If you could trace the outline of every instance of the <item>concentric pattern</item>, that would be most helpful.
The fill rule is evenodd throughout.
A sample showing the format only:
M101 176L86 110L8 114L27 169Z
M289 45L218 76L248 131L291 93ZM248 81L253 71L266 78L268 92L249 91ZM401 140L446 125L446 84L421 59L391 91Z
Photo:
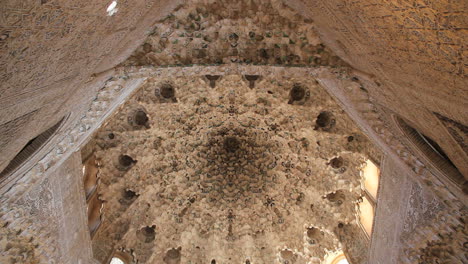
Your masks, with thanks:
M137 258L144 263L158 263L164 260L168 250L180 247L180 263L208 263L213 259L221 263L239 263L248 259L254 263L272 263L279 260L297 263L323 259L327 251L334 251L341 247L335 232L341 222L355 227L355 203L360 195L360 180L358 168L365 158L359 151L370 151L370 144L329 96L312 78L306 79L260 77L252 90L248 79L239 75L224 75L217 79L214 89L204 75L169 79L149 79L143 86L98 133L95 139L97 156L101 161L101 195L105 202L103 223L94 240L95 253L100 260L113 247L133 249ZM334 121L326 130L317 129L317 118L323 110L331 114ZM148 117L147 126L135 126L129 117L142 108ZM170 86L174 90L170 98L162 98L161 88ZM303 89L301 98L295 95L299 86ZM130 157L129 162L122 162L123 155ZM286 247L291 254L280 254Z

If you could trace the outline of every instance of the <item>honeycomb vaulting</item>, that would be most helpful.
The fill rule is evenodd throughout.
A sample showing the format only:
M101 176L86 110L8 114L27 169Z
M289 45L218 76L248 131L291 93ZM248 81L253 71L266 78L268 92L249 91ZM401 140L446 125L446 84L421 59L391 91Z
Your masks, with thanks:
M101 199L105 201L103 212L105 220L93 240L95 252L109 252L109 248L133 249L137 259L143 263L208 263L213 259L222 263L240 263L247 260L257 263L273 263L278 260L293 263L320 263L328 252L334 252L342 247L340 240L345 239L341 231L347 229L356 229L355 205L361 194L359 168L371 149L370 144L333 100L312 78L304 79L263 77L256 80L253 89L245 76L234 74L218 77L213 88L207 76L165 78L149 78L143 86L110 120L95 137L95 154L100 163ZM352 247L364 255L367 249L366 241L352 235ZM175 262L162 262L173 257ZM97 259L106 258L97 253Z

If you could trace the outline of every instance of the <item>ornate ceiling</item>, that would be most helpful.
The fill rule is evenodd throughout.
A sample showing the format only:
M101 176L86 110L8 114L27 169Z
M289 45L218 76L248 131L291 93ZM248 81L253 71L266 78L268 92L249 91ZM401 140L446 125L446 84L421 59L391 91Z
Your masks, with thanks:
M254 263L273 263L276 259L302 263L313 260L322 260L326 254L342 247L337 236L337 227L346 224L356 226L355 205L361 194L359 169L372 149L371 145L329 95L311 78L258 77L253 84L243 75L234 74L219 76L213 86L209 76L165 78L149 78L139 91L114 115L95 137L96 156L100 161L101 199L105 201L103 212L105 219L93 241L95 249L112 245L133 250L142 263L154 263L162 260L170 249L180 248L182 263L188 260L203 263L213 259L222 263L239 263L248 259ZM352 247L366 247L365 242L356 238Z
M412 146L394 123L398 115L415 122L414 127L434 138L444 151L458 142L460 146L445 158L454 160L455 166L463 167L463 125L462 88L463 62L460 58L463 15L462 6L448 1L411 3L390 1L287 1L275 0L113 1L99 3L63 0L5 1L6 25L0 36L0 44L8 70L2 76L5 85L2 112L4 165L34 136L65 115L64 124L47 144L3 185L0 237L1 259L11 262L93 263L88 234L84 229L90 226L94 258L107 264L112 256L136 263L298 263L330 264L326 258L344 253L352 264L372 262L422 263L463 262L466 206L453 187ZM365 160L381 161L379 153L342 110L340 104L385 153L386 189L379 198L378 233L374 232L372 247L359 224L357 204L363 197L360 169ZM86 205L82 193L80 147L84 154L90 149L93 157L86 164L97 162L98 186L91 182ZM316 30L317 24L330 46L325 46ZM85 226L85 204L91 225ZM116 7L111 13L105 11L110 2ZM83 175L95 177L85 169Z
M247 263L321 263L328 254L344 249L359 261L366 257L368 243L356 221L356 204L361 196L360 166L370 156L379 158L371 144L315 79L306 75L301 77L256 71L243 74L238 71L220 70L213 74L203 74L195 69L209 65L216 68L223 64L253 64L302 67L333 67L345 72L346 65L321 43L311 20L304 19L277 1L201 1L187 6L182 6L157 24L144 42L122 66L125 71L136 72L147 80L142 86L97 133L91 144L95 144L95 155L100 165L100 198L104 201L103 222L92 242L97 260L105 261L110 250L118 248L130 251L140 263ZM151 74L146 70L160 66L190 66L180 71L193 71L187 75Z
M281 1L206 1L200 0L178 7L175 11L155 25L145 42L123 64L124 66L165 65L219 64L230 63L265 64L273 65L342 66L346 64L322 43L314 28L313 21L302 17Z

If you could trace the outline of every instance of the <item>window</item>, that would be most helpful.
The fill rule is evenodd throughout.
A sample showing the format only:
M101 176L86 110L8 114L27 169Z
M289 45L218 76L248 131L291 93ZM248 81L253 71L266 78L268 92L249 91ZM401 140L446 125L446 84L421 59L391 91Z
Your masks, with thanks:
M106 10L108 14L108 16L113 16L116 12L117 14L118 9L117 8L117 1L113 1L107 8L107 10Z
M379 182L380 172L380 170L375 163L368 159L361 172L362 172L363 182L363 189L371 196L374 201L376 201Z
M117 257L113 257L111 260L110 264L125 264L125 262L119 258Z
M444 151L438 144L438 143L414 128L407 123L406 121L399 117L395 116L395 120L397 124L405 135L409 140L430 164L434 166L442 175L452 183L454 183L458 188L462 189L465 184L466 187L466 181L464 177L453 163L448 156Z
M325 258L325 260L324 264L349 264L349 263L345 255L342 251L338 251L329 255L329 256Z
M112 255L112 257L109 263L110 264L129 264L134 263L133 258L130 251L123 249L118 249L120 250L115 250Z
M341 260L337 260L339 261L335 264L349 264L349 263L346 258L345 259L343 255L343 257Z
M18 153L10 162L7 166L0 174L0 180L4 179L8 175L13 173L27 161L44 146L60 127L63 122L66 118L65 116L58 122L53 126L48 129L29 141Z
M368 238L371 236L375 211L376 204L377 200L378 190L380 175L380 169L375 163L368 159L363 166L361 172L362 180L362 184L363 194L361 200L358 204L358 214L359 222L361 226L365 232Z
M102 217L103 201L99 197L99 169L100 165L93 152L91 150L90 154L86 155L88 153L82 151L82 157L85 156L85 160L83 162L82 173L83 171L83 186L87 204L88 226L91 237L92 238L97 231L100 226L102 222Z
M362 199L362 202L359 203L359 217L360 223L367 234L369 237L371 234L373 225L374 211L374 205L365 195Z

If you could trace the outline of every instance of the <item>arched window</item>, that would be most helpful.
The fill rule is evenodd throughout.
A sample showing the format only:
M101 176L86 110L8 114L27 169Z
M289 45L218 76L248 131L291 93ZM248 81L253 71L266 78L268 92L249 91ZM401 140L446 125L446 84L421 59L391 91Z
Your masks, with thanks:
M117 257L113 257L111 260L110 264L126 264L125 262Z
M327 257L326 258L324 263L327 264L349 264L349 263L345 255L342 251L338 251L338 252L333 253Z
M345 257L343 255L343 258L339 260L337 260L339 261L335 263L337 264L349 264L349 263Z
M466 193L466 186L467 182L464 177L453 163L448 156L444 151L438 144L438 143L411 126L404 120L402 118L395 116L395 120L397 124L405 135L409 140L416 148L417 151L422 154L425 159L447 179L461 189L465 188Z
M380 176L380 170L378 166L373 162L369 159L368 159L365 164L361 171L363 180L363 188L371 198L375 201L376 201L377 197L377 193L379 184Z
M119 250L115 250L109 263L110 264L130 264L134 263L132 255L126 250L125 249L121 249Z
M375 210L374 205L369 199L366 195L362 197L362 202L358 203L359 209L359 221L362 227L366 233L369 238L372 232L374 215Z
M375 163L368 159L365 163L361 170L362 184L363 194L361 199L358 205L358 212L359 222L361 226L365 232L368 238L370 238L372 231L376 205L377 201L378 189L380 177L380 169Z
M117 257L113 257L111 260L110 264L126 264L123 260Z
M20 167L44 146L60 127L63 123L66 118L64 116L61 120L51 127L43 132L32 139L18 152L16 156L12 159L4 170L0 172L0 181L4 179L8 175L12 174L14 172Z

